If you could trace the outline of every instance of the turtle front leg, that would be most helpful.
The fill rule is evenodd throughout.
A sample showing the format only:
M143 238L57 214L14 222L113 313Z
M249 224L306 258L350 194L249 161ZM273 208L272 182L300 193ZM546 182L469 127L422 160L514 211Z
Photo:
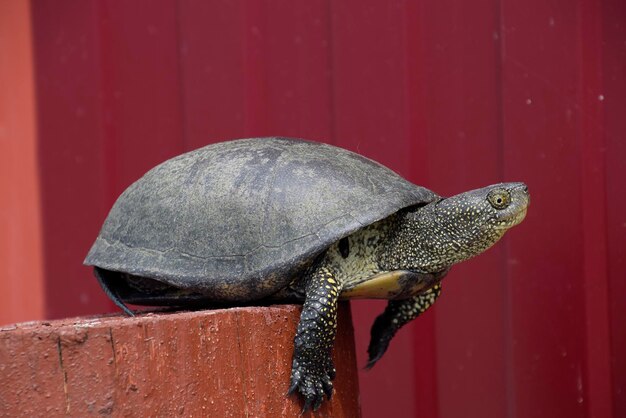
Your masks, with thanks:
M337 322L337 301L341 289L331 270L323 266L315 270L309 279L306 286L306 294L294 342L294 350L291 377L291 383L288 394L292 394L297 389L304 399L303 413L310 407L317 411L323 400L324 394L331 399L333 388L332 381L335 376L335 369L332 361L331 354L335 339Z
M370 343L368 349L369 360L366 366L367 369L371 368L383 355L386 351L391 340L399 329L406 324L420 315L432 306L441 293L441 284L439 283L426 291L411 298L400 300L390 300L384 312L376 318L372 327Z

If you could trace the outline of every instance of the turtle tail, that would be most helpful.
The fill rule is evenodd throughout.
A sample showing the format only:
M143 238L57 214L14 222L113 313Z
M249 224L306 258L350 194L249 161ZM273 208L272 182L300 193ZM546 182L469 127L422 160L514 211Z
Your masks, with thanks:
M135 316L134 312L127 307L110 285L110 278L109 276L110 272L104 269L94 266L94 274L105 293L113 302L129 316Z

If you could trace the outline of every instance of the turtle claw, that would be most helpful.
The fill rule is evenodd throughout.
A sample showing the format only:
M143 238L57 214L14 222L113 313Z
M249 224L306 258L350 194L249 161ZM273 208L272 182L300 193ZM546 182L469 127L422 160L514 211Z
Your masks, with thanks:
M323 400L323 394L322 396L318 396L315 400L315 402L313 406L313 411L317 411L321 405Z
M367 370L371 369L384 355L388 348L391 337L386 337L382 338L372 338L370 345L368 348L368 361L365 367L366 371Z
M323 390L326 395L328 400L330 400L332 399L333 389L333 385L331 381L329 380L327 380L322 382L323 386Z
M300 416L304 415L310 407L313 400L312 398L306 398L303 408L301 411Z
M316 369L311 370L310 368L300 366L298 362L294 359L292 368L291 383L287 395L291 395L297 390L304 399L304 403L301 415L310 410L317 411L322 404L325 394L329 401L332 397L333 388L332 379L335 373L331 360L329 363L331 367L330 370Z
M290 386L286 395L288 397L292 395L298 387L299 385L299 381L295 381L292 377L292 381Z

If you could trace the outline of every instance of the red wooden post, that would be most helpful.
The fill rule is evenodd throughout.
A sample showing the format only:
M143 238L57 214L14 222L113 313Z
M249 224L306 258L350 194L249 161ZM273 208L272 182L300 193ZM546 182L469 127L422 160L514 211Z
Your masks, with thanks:
M34 76L29 2L0 2L0 101L0 299L0 324L44 317L43 257L41 253L42 229L39 215L40 191L38 180Z
M291 417L299 415L302 405L298 398L285 396L289 384L293 339L300 312L299 307L287 305L258 308L237 308L209 311L149 314L127 319L117 316L84 318L20 324L0 329L0 416L71 416L82 417L107 415L132 417L167 416L241 417L246 416ZM333 400L324 404L315 416L354 417L359 415L358 382L349 304L342 304L339 310L339 326L334 354L337 373Z

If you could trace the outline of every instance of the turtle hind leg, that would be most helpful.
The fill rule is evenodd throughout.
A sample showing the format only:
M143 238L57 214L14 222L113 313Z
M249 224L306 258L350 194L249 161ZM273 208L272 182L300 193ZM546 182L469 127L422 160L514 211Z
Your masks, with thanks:
M129 316L135 316L134 312L128 308L115 292L111 288L107 270L102 269L98 267L94 267L94 274L105 293L114 303L117 306Z
M376 318L371 330L371 337L368 349L369 359L365 369L371 369L382 357L386 351L391 340L402 326L419 316L432 306L441 293L441 284L439 283L426 291L411 298L400 300L393 300L389 302L384 312Z
M332 381L335 376L335 369L332 361L331 354L335 339L337 322L337 301L341 289L331 270L325 267L321 267L314 270L306 285L306 294L294 342L294 351L291 376L291 382L288 394L292 394L297 390L304 399L303 413L310 408L317 410L321 404L325 393L329 400L332 395L333 388Z

